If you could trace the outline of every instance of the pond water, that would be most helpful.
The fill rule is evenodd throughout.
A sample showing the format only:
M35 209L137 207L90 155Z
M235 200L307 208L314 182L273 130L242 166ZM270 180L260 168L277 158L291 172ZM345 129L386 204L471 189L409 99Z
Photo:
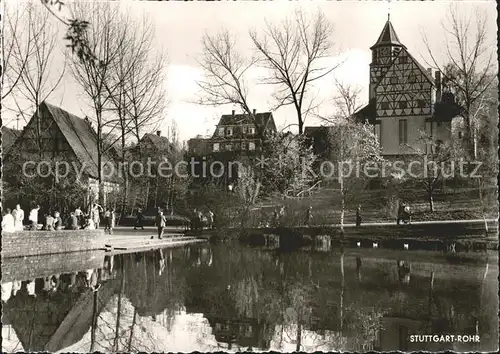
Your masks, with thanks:
M102 257L102 266L96 269L68 269L52 276L33 279L19 279L13 274L9 282L2 282L3 330L2 352L25 351L73 352L154 351L180 352L203 351L315 351L420 350L495 351L498 347L498 259L496 253L475 253L447 254L419 251L393 251L381 249L337 249L321 252L306 250L285 253L274 250L226 244L206 245L180 248ZM480 341L476 343L415 342L409 338L418 334L447 334L462 335L462 341L478 335Z

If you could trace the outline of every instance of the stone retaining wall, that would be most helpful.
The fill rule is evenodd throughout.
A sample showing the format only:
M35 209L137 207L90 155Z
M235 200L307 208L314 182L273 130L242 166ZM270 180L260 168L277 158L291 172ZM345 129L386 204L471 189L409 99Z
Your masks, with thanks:
M86 251L67 254L38 255L38 256L6 258L2 260L2 282L31 280L38 278L67 273L72 273L82 271L89 269L96 269L102 267L105 253L104 251Z
M1 253L3 258L15 257L34 256L48 254L53 254L94 250L99 249L104 247L104 230L70 230L48 231L24 231L12 233L2 233L2 249Z

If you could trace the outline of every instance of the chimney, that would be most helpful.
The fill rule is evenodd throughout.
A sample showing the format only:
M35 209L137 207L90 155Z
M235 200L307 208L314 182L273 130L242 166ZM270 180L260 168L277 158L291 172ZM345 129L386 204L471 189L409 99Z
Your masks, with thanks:
M439 70L435 72L436 93L436 101L441 101L442 95L442 84L441 73Z
M232 110L232 116L234 119L235 114L235 110Z
M85 116L84 121L91 127L92 127L92 123L91 123L89 118L87 117L89 116Z
M157 136L161 136L161 130L159 130L156 132Z
M256 109L253 109L253 114L255 117L256 113Z

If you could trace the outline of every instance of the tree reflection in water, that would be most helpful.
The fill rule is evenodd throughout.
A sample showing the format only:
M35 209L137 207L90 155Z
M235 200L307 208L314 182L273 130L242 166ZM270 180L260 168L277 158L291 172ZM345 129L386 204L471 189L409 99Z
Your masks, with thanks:
M404 333L480 333L482 341L477 350L494 349L498 336L493 309L498 309L495 286L498 269L495 264L485 269L485 263L474 265L451 265L442 259L435 262L405 251L405 259L399 259L400 252L393 252L381 257L370 251L342 249L323 252L283 252L236 246L225 244L221 245L182 248L106 257L101 269L26 282L14 293L14 284L4 286L11 294L9 299L1 293L6 317L26 350L109 351L207 351L256 349L290 351L351 351L411 349L398 338L404 338ZM53 333L43 334L40 317L54 318ZM28 289L30 283L35 284L35 298ZM451 345L439 349L455 349Z

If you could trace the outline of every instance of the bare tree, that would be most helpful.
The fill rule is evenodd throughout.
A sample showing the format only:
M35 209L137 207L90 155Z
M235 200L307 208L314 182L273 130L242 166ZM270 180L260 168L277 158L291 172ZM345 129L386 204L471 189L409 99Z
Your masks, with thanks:
M143 131L154 131L163 118L167 104L166 92L163 86L166 78L166 72L167 58L165 52L154 47L152 40L156 36L151 22L144 18L143 20L141 33L137 45L138 49L135 55L136 59L130 69L127 81L126 99L130 105L127 111L128 116L131 121L131 133L138 144ZM156 55L152 54L156 51Z
M399 173L395 181L400 182L406 179L412 179L419 183L426 193L430 212L434 212L434 198L435 194L442 185L444 179L448 178L455 175L455 169L459 168L455 165L453 160L458 153L452 144L444 143L439 140L434 142L433 137L422 131L420 134L418 141L422 147L421 148L405 145L408 149L412 150L413 154L412 161L417 161L419 166L421 166L421 171L412 171L411 169L405 173Z
M478 9L466 15L460 12L456 6L450 5L448 24L442 24L446 37L446 58L444 63L439 61L436 55L437 51L433 51L425 34L424 35L424 42L433 65L443 73L443 86L454 93L459 105L461 106L466 128L465 138L467 142L469 157L476 158L476 151L475 122L481 111L485 109L482 99L486 91L492 84L496 76L492 71L496 71L493 49L496 45L488 38L487 27L487 14Z
M337 93L333 98L333 103L337 110L337 111L332 117L328 117L318 116L319 118L327 123L336 123L340 120L344 120L349 118L361 108L363 104L361 97L360 98L362 89L360 87L345 83L334 78L334 83Z
M4 19L3 34L4 42L2 48L2 94L1 96L2 100L6 99L12 92L20 80L25 67L32 52L33 41L37 39L38 33L32 33L33 26L22 26L21 21L28 23L32 6L28 4L28 8L23 10L20 6L9 6L5 5L4 10Z
M245 78L247 71L254 66L257 60L254 58L246 59L237 52L236 45L236 41L231 35L228 30L224 30L212 36L205 34L202 40L203 52L199 64L203 69L206 79L196 82L201 90L201 94L198 103L204 105L217 106L229 104L238 107L243 112L247 114L255 126L257 135L263 140L265 140L265 127L257 121L252 109L248 101L249 90Z
M129 27L126 38L118 49L120 57L112 68L113 73L111 78L112 86L116 88L110 99L116 118L116 128L119 136L111 140L109 145L114 145L119 139L120 143L120 156L122 163L122 175L125 180L122 196L122 212L124 212L128 195L129 171L125 163L127 143L132 138L140 139L139 134L145 126L150 125L152 120L156 122L162 118L161 114L165 108L164 93L162 82L165 62L162 60L162 56L158 56L159 61L150 66L153 48L154 29L151 22L145 15L141 23L132 20L126 16L121 19L122 23L127 23Z
M133 56L134 60L127 75L126 82L125 99L127 103L127 111L126 122L121 128L123 135L130 133L130 137L137 145L139 149L139 157L141 160L145 157L141 149L142 145L138 144L141 138L144 132L154 131L159 126L163 120L167 105L166 96L166 92L163 85L165 81L165 76L167 62L166 55L162 50L156 50L153 44L153 39L155 35L154 29L151 22L144 16L139 32L136 35L135 48ZM146 195L149 195L150 178L146 177L147 190ZM125 189L124 200L129 192ZM135 182L142 184L140 180L135 179Z
M93 119L96 125L99 193L99 202L104 203L103 157L112 147L113 143L105 144L106 138L117 126L117 121L108 114L116 94L117 89L121 82L114 80L115 69L121 58L122 49L127 43L128 36L126 23L121 19L118 7L109 3L95 3L91 4L75 3L72 8L74 18L84 19L90 24L82 34L86 48L99 60L86 60L79 56L73 62L71 68L72 75L81 86L86 94L90 99L94 114Z
M9 54L11 74L18 80L12 89L14 102L27 123L30 117L24 115L23 104L19 98L28 103L28 112L35 111L36 121L36 127L33 139L40 156L43 150L42 136L44 131L51 127L42 127L39 109L40 104L48 98L60 84L65 72L65 62L58 72L57 77L52 75L53 66L55 57L58 53L56 46L56 29L49 13L34 4L27 4L25 9L26 15L26 37L16 37L14 47Z
M273 94L277 102L276 109L283 106L292 105L296 111L299 134L303 134L303 128L306 117L314 108L314 98L307 98L313 83L323 78L333 71L338 65L325 65L323 61L331 55L332 44L330 38L332 31L332 27L322 12L318 11L312 22L301 10L296 10L293 19L287 19L279 26L267 23L263 38L260 38L256 31L251 31L250 36L256 48L260 64L269 71L269 75L263 79L262 83L277 86L278 90Z

